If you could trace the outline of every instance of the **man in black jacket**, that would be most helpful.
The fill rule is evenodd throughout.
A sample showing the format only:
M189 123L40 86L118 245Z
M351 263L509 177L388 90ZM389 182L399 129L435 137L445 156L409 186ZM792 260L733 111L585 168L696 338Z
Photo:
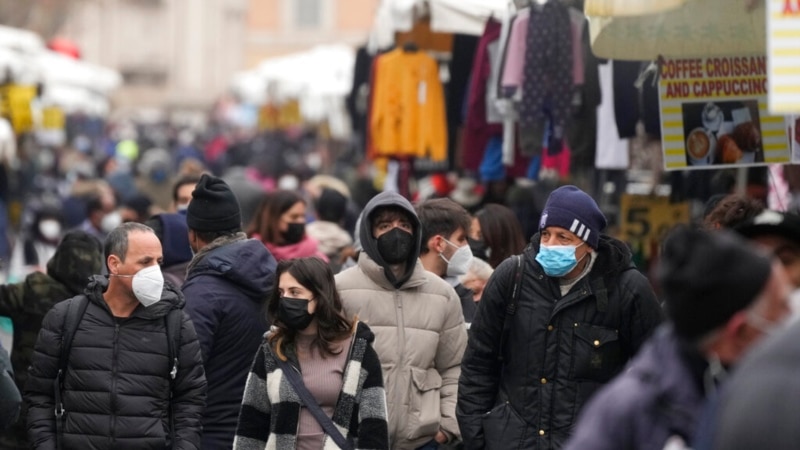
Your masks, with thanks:
M543 210L537 235L532 238L532 245L522 256L522 272L517 308L511 313L506 307L513 298L517 259L511 257L499 266L487 284L470 330L469 342L462 364L456 413L466 449L559 449L569 436L578 413L591 394L619 372L662 319L662 312L648 281L633 266L629 249L621 242L600 234L607 221L592 198L574 186L564 186L552 192Z
M197 336L188 316L182 312L179 347L174 350L178 362L175 377L171 382L172 365L166 318L171 310L183 308L184 300L179 290L164 284L159 265L163 258L160 242L151 229L138 223L126 223L112 231L104 243L109 276L94 276L83 295L56 304L45 317L37 340L25 390L25 398L29 405L28 428L32 445L38 449L55 449L60 439L63 450L97 448L132 449L199 449L201 429L200 420L205 402L206 384ZM59 373L62 347L65 325L70 309L84 302L83 296L88 302L85 311L77 321L60 390L64 415L56 416L54 381Z

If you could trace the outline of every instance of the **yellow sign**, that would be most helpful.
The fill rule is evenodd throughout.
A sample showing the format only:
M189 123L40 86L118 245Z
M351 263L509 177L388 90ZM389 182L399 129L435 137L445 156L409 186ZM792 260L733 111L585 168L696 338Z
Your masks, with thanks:
M768 55L770 62L768 75L771 83L771 89L768 97L769 111L774 114L800 113L800 44L800 0L767 0L767 43Z
M671 228L679 224L688 224L690 220L690 210L688 202L676 203L670 203L669 197L653 196L647 196L624 194L621 199L621 233L622 239L628 242L645 242L660 241Z
M767 110L767 96L772 87L768 83L768 61L766 55L698 58L664 59L660 61L659 93L661 118L662 144L666 169L705 169L760 165L790 162L791 154L783 117L770 115Z
M63 111L59 108L54 106L51 106L43 108L42 113L42 128L49 130L63 130L65 127L65 117Z
M33 130L33 118L31 108L31 102L36 96L36 86L14 85L8 85L0 88L0 95L2 95L3 110L3 114L8 117L15 132L19 134Z

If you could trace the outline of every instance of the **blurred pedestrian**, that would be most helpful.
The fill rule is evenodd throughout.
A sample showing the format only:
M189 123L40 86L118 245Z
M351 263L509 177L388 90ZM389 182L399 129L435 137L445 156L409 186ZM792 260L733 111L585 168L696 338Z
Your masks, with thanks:
M376 336L375 348L380 358L387 394L391 448L400 450L435 449L441 444L459 441L460 433L455 418L457 386L462 354L467 342L466 329L459 299L452 287L438 276L425 270L419 260L422 226L416 213L408 200L396 193L384 192L371 199L362 213L359 231L360 243L363 249L358 258L357 265L338 274L336 281L348 317L357 316L372 327Z
M762 212L765 208L764 204L760 201L741 194L730 194L721 198L712 197L707 204L702 223L703 228L710 230L714 230L726 228L733 228L738 224L752 218Z
M153 216L144 223L154 230L162 245L164 259L162 263L162 271L164 278L179 289L185 281L187 269L193 257L192 249L189 243L188 228L185 215L180 213L164 213Z
M470 235L470 246L475 256L485 260L494 268L511 255L521 254L526 245L526 240L519 222L514 212L505 206L498 204L487 204L476 213L472 221Z
M468 269L467 273L459 277L460 281L464 286L472 291L473 299L476 303L480 301L485 287L494 270L486 261L478 258L473 258Z
M306 233L306 203L303 197L295 191L278 189L267 194L262 202L248 231L248 236L261 241L278 261L294 258L316 256L328 262L327 256L319 250L318 242Z
M559 449L568 438L579 411L593 393L619 373L662 319L661 309L647 280L634 266L627 245L602 233L607 221L593 199L575 186L563 186L553 191L546 202L539 224L539 233L532 238L531 245L520 257L506 259L496 270L486 287L470 330L469 344L462 363L457 414L466 449L522 448Z
M658 275L665 299L668 322L646 343L625 372L595 395L585 409L565 450L686 449L694 436L707 399L725 379L729 370L767 334L779 327L789 314L787 299L790 284L781 265L729 231L708 232L680 228L668 237L664 245ZM786 448L755 445L741 448ZM749 395L749 391L737 390L737 394ZM748 435L755 431L748 427Z
M199 181L201 177L192 175L186 175L177 179L173 185L172 196L172 205L171 212L178 212L186 210L192 198L192 192Z
M424 268L442 278L453 287L460 299L465 322L468 328L474 317L476 309L472 291L463 285L458 277L466 274L473 258L467 239L470 229L471 217L464 207L448 198L426 200L416 207L416 211L422 226L422 233L420 255L420 260Z
M344 314L331 269L319 258L299 258L280 262L277 271L278 281L269 299L268 312L274 326L256 353L242 402L234 449L294 448L303 449L338 448L337 439L348 440L353 448L372 449L389 449L386 401L379 358L372 347L374 336L366 324L348 319ZM316 415L301 393L303 389L307 391L312 403L319 411ZM322 423L328 422L336 437Z
M307 225L306 232L311 238L317 241L319 250L324 253L333 266L334 273L338 273L343 261L343 251L352 245L353 240L349 233L343 229L342 225L347 211L347 198L337 191L329 188L323 188L319 196L315 201L316 220Z
M22 280L29 274L36 271L44 272L46 263L54 254L63 232L63 222L59 204L51 202L36 202L32 208L31 218L25 226L15 243L9 263L8 274L8 281L14 283Z
M59 244L54 255L47 263L47 273L33 272L19 283L0 286L0 315L9 317L13 324L14 335L11 362L14 368L17 385L21 393L27 379L28 368L31 364L34 347L43 319L52 306L61 301L82 294L92 275L100 273L103 262L103 254L101 243L94 237L81 230L74 230L67 233ZM20 450L29 448L24 412L19 421L7 432L0 435L0 448Z
M119 212L122 223L131 222L144 223L151 215L151 211L152 203L147 196L140 194L136 194L131 196L120 205Z
M219 450L230 449L233 443L242 396L253 357L269 326L262 313L275 280L276 261L262 243L242 234L240 209L236 197L222 179L204 174L193 191L186 215L189 243L195 255L189 265L182 291L187 300L187 308L198 334L208 385L208 396L203 416L202 448Z

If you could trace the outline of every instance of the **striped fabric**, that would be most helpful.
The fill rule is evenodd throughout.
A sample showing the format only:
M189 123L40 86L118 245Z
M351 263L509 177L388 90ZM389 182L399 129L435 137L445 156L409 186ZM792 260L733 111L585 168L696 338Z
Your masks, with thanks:
M246 385L233 448L237 450L273 450L295 448L300 411L302 407L299 397L276 363L276 357L266 339L256 354ZM334 424L354 445L356 449L388 449L389 445L386 400L379 358L370 344L375 337L365 324L359 322L343 377L343 386L332 417ZM325 436L322 449L333 450L340 449L329 436ZM299 368L296 359L289 362Z

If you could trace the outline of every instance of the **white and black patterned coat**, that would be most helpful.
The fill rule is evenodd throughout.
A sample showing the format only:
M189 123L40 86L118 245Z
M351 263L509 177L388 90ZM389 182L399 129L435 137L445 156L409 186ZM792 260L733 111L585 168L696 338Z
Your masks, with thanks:
M300 411L302 407L299 397L277 364L277 357L265 339L256 355L246 385L234 443L234 450L295 449ZM332 420L341 433L358 449L389 449L386 401L381 369L378 357L371 345L374 335L364 323L358 323L343 376L343 386L333 414ZM339 448L330 436L326 435L323 442L323 450L334 450ZM290 361L296 367L300 367L296 362Z

